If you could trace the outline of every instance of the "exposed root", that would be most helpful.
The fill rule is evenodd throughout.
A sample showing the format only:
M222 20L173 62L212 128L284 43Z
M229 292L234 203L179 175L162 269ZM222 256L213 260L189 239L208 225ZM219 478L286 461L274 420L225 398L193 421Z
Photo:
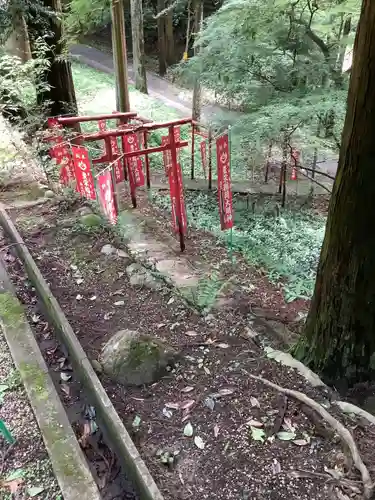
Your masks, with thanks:
M301 402L310 407L320 415L337 433L342 441L349 448L353 461L354 465L360 473L364 489L364 500L370 500L373 498L374 486L367 468L363 462L356 444L349 430L328 412L324 408L324 407L303 393L295 390L284 388L264 378L248 373L248 376L280 392L289 397Z

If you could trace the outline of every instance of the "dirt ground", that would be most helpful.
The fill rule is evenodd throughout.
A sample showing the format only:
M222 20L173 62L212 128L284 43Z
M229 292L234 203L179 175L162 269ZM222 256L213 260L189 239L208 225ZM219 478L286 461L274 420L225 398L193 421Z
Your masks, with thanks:
M256 308L266 308L279 318L290 321L302 307L283 303L283 299L258 271L252 270L243 262L235 264L246 274L246 280L261 284L262 293L252 296L250 290L245 290L251 308L233 307L202 315L190 308L166 286L159 292L130 286L125 270L132 260L124 257L107 256L100 252L105 243L121 248L120 241L104 228L86 232L77 222L77 212L64 212L55 206L49 205L11 212L16 224L89 357L96 360L104 343L118 330L126 328L138 330L165 340L181 353L180 362L169 375L151 386L142 388L126 387L115 384L104 375L100 375L103 384L151 471L166 500L184 500L195 498L222 500L239 499L250 500L360 498L361 484L359 475L353 467L337 435L307 408L254 380L248 374L258 375L290 389L296 389L329 406L329 394L322 390L313 389L294 371L268 359L263 350L264 345L280 346L279 338L266 338L261 334L255 337L251 322L251 311ZM339 416L357 438L362 456L371 473L375 475L372 450L375 439L374 431L365 424ZM199 241L205 241L201 248L188 244L191 259L207 251L211 259L222 262L224 250L206 234L200 234ZM9 264L23 302L32 307L40 314L31 288L25 288L26 283L17 262Z

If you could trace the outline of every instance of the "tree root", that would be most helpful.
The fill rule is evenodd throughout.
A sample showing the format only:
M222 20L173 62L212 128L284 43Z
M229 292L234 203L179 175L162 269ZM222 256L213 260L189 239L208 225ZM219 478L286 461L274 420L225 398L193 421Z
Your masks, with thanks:
M287 396L305 404L310 407L320 415L337 433L342 441L349 448L353 461L354 465L360 473L364 490L364 500L370 500L373 498L375 484L374 486L367 468L363 462L356 444L349 430L328 412L318 403L303 393L302 392L284 388L268 380L250 373L247 373L249 377L258 381L282 393Z

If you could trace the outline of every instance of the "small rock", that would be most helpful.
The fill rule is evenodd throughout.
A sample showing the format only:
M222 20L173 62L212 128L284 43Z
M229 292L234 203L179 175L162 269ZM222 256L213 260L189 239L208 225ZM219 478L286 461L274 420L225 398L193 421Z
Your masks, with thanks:
M77 211L78 214L82 216L91 214L93 213L90 207L86 206L81 206Z
M47 198L53 198L55 197L55 193L51 190L46 190L44 194L44 197Z
M126 272L129 277L129 281L132 286L145 287L154 290L160 290L163 286L161 282L156 279L151 272L141 265L136 263L134 263L126 268Z
M97 374L101 374L103 372L103 368L100 362L96 360L91 360L91 363L94 370Z
M130 258L128 254L123 250L119 249L116 250L116 254L118 257L125 258Z
M175 363L178 357L178 353L169 345L153 336L130 330L121 330L113 335L103 348L100 357L100 361L104 371L112 380L125 385L130 385L141 386L147 384L154 383L167 373Z
M111 244L105 244L101 249L101 253L105 255L110 255L117 251L116 250Z
M206 315L204 319L206 323L211 323L215 321L215 316L213 314L210 314Z
M92 213L81 216L80 221L83 225L89 228L98 227L102 226L103 225L103 221L101 217L100 216L93 213Z

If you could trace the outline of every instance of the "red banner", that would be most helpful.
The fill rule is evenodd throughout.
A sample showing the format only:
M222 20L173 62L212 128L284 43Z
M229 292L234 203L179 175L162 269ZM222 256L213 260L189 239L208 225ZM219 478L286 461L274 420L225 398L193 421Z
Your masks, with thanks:
M207 177L207 145L205 140L202 140L200 144L201 159L204 176L205 180Z
M168 177L172 164L171 154L170 150L167 150L163 151L163 161L165 170L165 174L167 178ZM161 141L161 146L165 146L169 144L169 136L162 136Z
M96 199L95 188L94 182L91 170L91 164L88 153L87 149L83 147L79 146L71 146L72 153L74 166L75 170L75 176L77 183L77 189L82 195L88 199L94 200Z
M141 187L145 185L145 180L143 171L141 157L134 156L127 159L127 163L129 168L129 180L131 177L133 178L135 187ZM139 151L139 147L138 140L136 133L129 133L131 134L126 134L124 138L125 142L125 152L134 152Z
M217 160L218 182L219 206L221 230L233 228L233 215L232 196L230 170L230 156L228 135L226 134L217 139L216 144Z
M101 204L106 215L108 219L111 224L116 224L118 215L114 195L114 188L112 180L112 175L109 169L103 173L98 176L99 194Z
M59 142L52 147L50 151L51 157L55 159L56 164L60 166L60 183L64 185L68 185L70 181L75 179L74 167L72 158L69 150L67 146L62 143L62 137L58 137L57 140Z
M179 162L176 166L177 168L177 180L175 177L173 168L169 168L169 176L170 194L171 200L172 222L174 232L179 232L178 215L179 213L181 217L181 225L183 234L186 234L187 228L187 222L186 209L184 199L183 185L182 172Z
M123 182L125 180L124 169L121 163L121 160L117 160L114 164L114 168L115 180L116 184ZM111 146L112 154L113 158L120 156L120 150L118 146L117 138L111 136L110 141L111 139Z

